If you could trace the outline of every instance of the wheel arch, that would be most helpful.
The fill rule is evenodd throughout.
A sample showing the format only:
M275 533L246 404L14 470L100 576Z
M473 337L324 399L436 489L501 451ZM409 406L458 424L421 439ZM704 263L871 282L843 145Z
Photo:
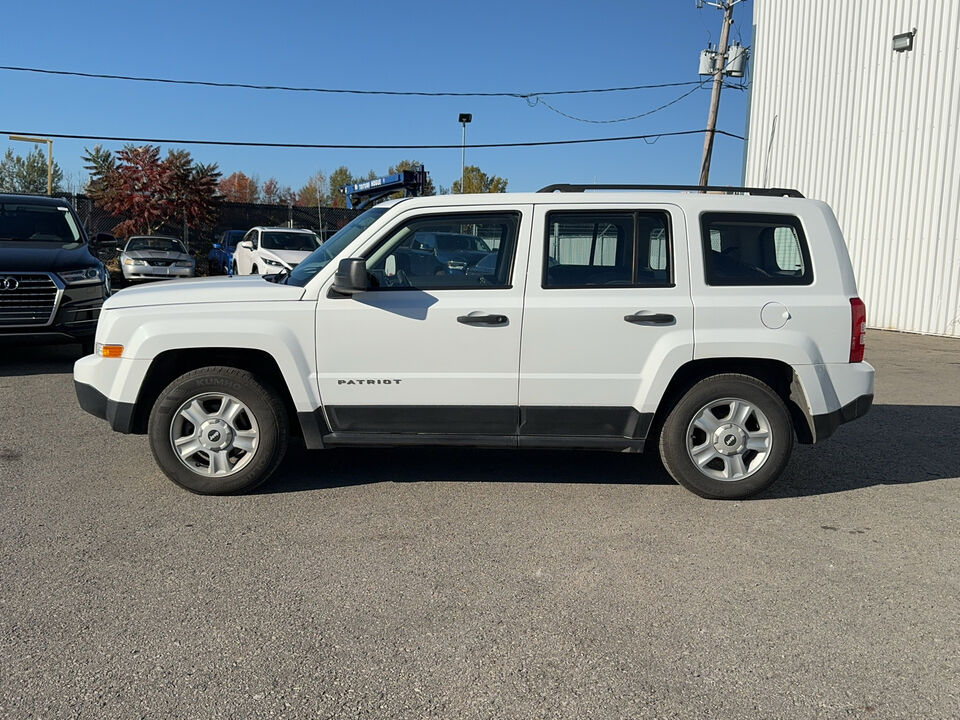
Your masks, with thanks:
M217 347L213 348L194 348L167 350L154 357L141 384L133 412L132 433L146 433L150 411L163 389L176 378L188 372L204 367L223 366L246 370L278 391L287 414L289 428L294 432L299 432L300 425L292 395L278 363L271 354L263 350L244 348Z
M727 357L692 360L679 367L669 382L656 411L651 426L650 437L655 438L671 409L689 389L702 380L715 375L730 373L751 376L767 384L782 398L788 409L799 443L810 444L815 441L814 425L808 402L799 378L791 365L780 360L756 358Z

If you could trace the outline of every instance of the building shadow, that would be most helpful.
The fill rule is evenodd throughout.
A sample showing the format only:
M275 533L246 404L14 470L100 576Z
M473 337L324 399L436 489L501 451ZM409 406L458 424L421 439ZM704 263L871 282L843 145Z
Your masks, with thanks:
M431 481L482 482L564 483L664 485L674 483L658 460L655 450L641 455L592 451L560 450L492 450L468 448L341 448L324 451L306 451L300 443L294 443L279 470L257 493L299 492L382 482L427 482ZM956 450L955 429L960 427L960 406L931 406L875 405L865 418L840 427L831 439L814 446L797 446L786 472L770 489L755 499L798 497L848 491L879 485L899 485L960 477L960 454Z

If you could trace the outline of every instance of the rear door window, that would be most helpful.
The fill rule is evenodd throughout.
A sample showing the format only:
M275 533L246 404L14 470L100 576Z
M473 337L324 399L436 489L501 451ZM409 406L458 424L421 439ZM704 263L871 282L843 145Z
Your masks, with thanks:
M626 287L655 287L671 285L669 227L666 213L643 211L605 211L560 211L548 213L547 220L545 263L543 270L543 288Z
M704 262L705 281L712 286L776 285L806 285L812 283L813 275L808 247L801 223L795 216L742 213L706 213L701 216L701 232Z

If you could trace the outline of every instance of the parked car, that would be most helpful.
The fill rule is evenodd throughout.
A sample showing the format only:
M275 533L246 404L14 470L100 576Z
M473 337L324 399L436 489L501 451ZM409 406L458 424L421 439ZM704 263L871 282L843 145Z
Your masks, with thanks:
M291 270L320 246L321 242L317 235L310 230L269 227L255 227L250 230L238 245L233 258L233 275L265 275Z
M72 207L64 199L30 195L0 194L0 340L3 344L80 342L87 352L92 352L96 325L103 302L110 294L109 274L96 253L102 248L113 247L116 241L111 234L101 233L91 240L87 236Z
M244 238L245 230L226 230L220 235L208 254L208 271L210 275L222 274L233 275L233 257L237 244Z
M176 288L141 287L119 293L106 301L97 332L99 353L76 362L74 374L80 405L122 432L146 433L158 464L171 480L194 492L220 494L252 488L275 472L294 431L313 449L363 445L438 445L601 449L622 452L658 451L669 473L687 489L709 498L742 498L763 491L784 471L796 442L818 443L871 408L875 370L864 360L866 314L839 226L829 206L791 191L663 192L583 192L588 186L566 186L560 193L437 196L390 200L358 216L288 274L233 279L209 278ZM401 266L407 243L420 232L458 232L469 225L499 259L482 277ZM374 477L375 463L356 470Z
M452 271L462 272L468 268L473 266L491 254L491 249L483 239L475 235L452 232L439 232L433 229L426 229L419 232L412 238L411 246L413 250L432 254L442 264Z
M166 236L151 236L131 236L120 249L119 263L126 281L157 280L195 277L195 262L179 239Z

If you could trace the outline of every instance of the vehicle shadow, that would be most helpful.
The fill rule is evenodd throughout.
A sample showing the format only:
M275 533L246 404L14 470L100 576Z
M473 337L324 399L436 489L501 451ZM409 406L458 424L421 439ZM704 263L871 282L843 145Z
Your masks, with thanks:
M74 362L82 356L81 344L44 345L30 345L6 344L0 343L0 377L6 377L45 374L61 374L72 373Z
M661 485L673 483L653 451L642 455L572 450L492 450L465 448L343 448L320 452L308 451L299 443L292 445L287 457L274 477L256 492L263 493L299 492L382 482L454 481L461 482L588 483ZM952 437L955 428L960 427L960 406L875 405L865 418L840 427L830 439L815 446L797 446L785 474L758 499L797 497L849 491L872 486L906 484L960 477L960 454Z

